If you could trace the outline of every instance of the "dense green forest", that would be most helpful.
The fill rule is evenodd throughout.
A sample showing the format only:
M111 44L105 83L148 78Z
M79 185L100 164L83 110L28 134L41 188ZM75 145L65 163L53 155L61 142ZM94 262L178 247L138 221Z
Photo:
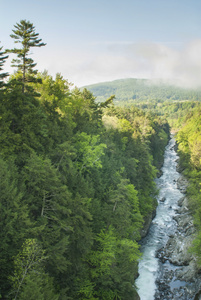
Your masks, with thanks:
M37 73L36 64L30 56L31 48L45 46L31 22L23 20L14 26L12 37L19 48L4 50L1 46L0 59L0 207L1 212L0 225L1 229L0 260L1 269L0 276L0 299L36 300L97 299L135 299L136 295L135 282L138 260L140 256L139 246L140 234L144 222L156 206L155 196L157 192L154 180L162 162L164 149L169 137L169 126L166 120L152 113L143 111L136 107L121 108L113 105L114 96L110 96L99 104L89 90L71 89L70 83L59 74L54 78L46 73ZM3 66L10 52L18 57L11 62L16 72L9 77Z
M188 100L182 101L173 101L175 102L169 101L159 102L155 100L148 103L140 102L135 103L135 106L141 109L146 112L152 112L158 115L158 116L162 116L166 118L172 130L178 130L182 127L186 120L193 112L195 110L199 107L201 107L201 101L192 101Z
M144 79L123 79L109 82L101 83L87 86L86 88L92 92L96 96L96 100L99 102L105 101L108 96L115 94L114 104L123 107L127 107L134 105L144 111L153 113L165 117L172 128L179 129L185 121L186 115L193 111L197 107L201 105L201 88L193 89L187 89L166 84L162 82Z
M89 90L97 97L97 101L101 102L106 100L109 96L115 94L115 101L118 105L126 102L126 104L133 104L137 102L152 102L153 100L157 100L157 102L172 101L180 101L189 100L194 101L201 100L201 89L188 89L168 84L158 80L138 79L131 78L129 79L121 79L109 82L100 83L89 85L84 87Z
M194 215L194 221L197 231L195 239L191 249L198 259L199 264L201 265L201 202L201 108L199 108L187 116L184 126L180 130L177 134L177 139L180 158L180 168L188 179L189 183L187 191L189 202L190 208Z

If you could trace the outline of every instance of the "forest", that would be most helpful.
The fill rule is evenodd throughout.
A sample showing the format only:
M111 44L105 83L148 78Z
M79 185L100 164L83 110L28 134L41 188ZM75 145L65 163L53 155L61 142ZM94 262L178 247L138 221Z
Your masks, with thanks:
M35 62L30 56L31 48L45 46L35 29L34 25L28 21L22 20L15 25L11 36L17 44L19 48L9 49L0 48L0 208L1 212L0 225L0 263L1 267L0 278L0 299L31 300L103 299L107 300L120 299L137 299L135 281L138 271L138 261L141 257L139 244L142 229L147 217L154 211L157 205L156 197L157 189L154 181L163 162L163 154L170 135L170 127L165 114L143 109L133 105L125 107L114 105L115 99L113 93L100 103L89 89L72 88L71 84L58 73L54 78L45 71L41 73L37 72ZM201 240L201 215L199 194L201 178L200 108L191 104L192 110L185 120L185 125L177 135L182 164L190 179L189 192L192 196L192 208L195 213L195 220L199 233L193 249L199 255ZM17 56L12 62L15 72L10 75L3 68L10 52Z
M134 286L140 252L139 247L140 233L145 219L156 207L156 190L154 179L163 160L163 152L169 136L169 127L167 121L153 114L144 112L136 107L124 108L115 107L113 103L114 96L109 97L106 101L98 103L92 93L86 89L82 91L76 88L72 89L68 81L58 74L54 78L46 72L40 73L35 69L36 64L30 56L31 48L45 46L31 22L23 20L14 26L12 37L18 44L18 48L4 50L2 45L0 55L1 86L0 93L0 142L1 146L0 153L0 199L1 217L0 222L1 230L0 261L1 265L0 282L1 299L39 299L43 300L70 299L128 299L135 298L136 290ZM4 64L10 52L18 57L11 62L16 71L10 76L4 69Z
M196 227L196 236L194 240L193 244L190 250L196 255L199 264L201 265L201 208L201 145L201 108L199 107L190 114L187 117L184 125L177 134L178 150L180 158L180 169L188 179L189 184L188 186L187 193L189 201L190 208L194 216L194 223Z
M121 79L108 82L99 83L86 86L85 87L93 93L97 97L97 101L101 102L106 100L110 95L115 94L115 101L118 105L127 104L134 104L137 102L143 102L150 103L153 101L161 102L168 101L172 102L178 101L182 101L186 100L195 101L200 100L201 94L201 88L186 88L174 85L161 80L141 79L129 78L127 79Z
M185 122L186 116L196 108L200 106L201 94L201 88L187 88L169 84L159 80L137 79L131 78L129 79L123 79L90 85L85 87L96 96L96 100L100 102L105 101L109 95L115 94L114 104L123 107L128 107L133 105L141 109L146 112L152 112L160 116L164 116L167 120L170 126L175 130L179 130Z

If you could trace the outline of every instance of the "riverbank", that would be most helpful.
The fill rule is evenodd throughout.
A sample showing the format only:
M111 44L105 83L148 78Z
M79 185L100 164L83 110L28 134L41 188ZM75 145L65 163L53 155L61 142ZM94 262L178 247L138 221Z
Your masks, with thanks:
M158 250L156 255L162 264L160 272L160 278L158 277L156 282L157 286L157 290L155 296L155 300L163 299L180 300L195 300L201 299L199 295L201 288L201 269L197 267L196 257L188 250L191 247L195 232L195 228L193 224L193 218L188 206L188 200L185 194L188 183L184 176L180 176L177 182L177 187L184 196L178 200L178 209L176 210L176 214L173 218L177 225L176 231L172 236L171 234L165 246Z
M149 227L147 235L141 240L141 244L142 258L139 262L139 276L136 281L136 283L141 300L153 300L157 288L156 281L160 273L159 264L159 260L156 256L157 251L166 244L170 236L176 229L176 223L173 219L177 206L175 203L177 199L181 198L182 195L175 185L180 175L176 170L178 156L174 148L175 144L175 141L172 137L166 147L164 157L164 163L161 172L162 176L156 179L156 185L159 192L157 199L158 205L156 209L156 216L152 215L147 218L143 232L145 235ZM150 227L148 226L151 221ZM154 218L152 222L152 217Z

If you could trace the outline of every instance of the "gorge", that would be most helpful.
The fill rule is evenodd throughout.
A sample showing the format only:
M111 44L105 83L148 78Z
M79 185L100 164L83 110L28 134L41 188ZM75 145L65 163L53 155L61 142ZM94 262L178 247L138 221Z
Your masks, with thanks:
M153 220L148 233L142 241L141 248L143 254L139 264L139 276L136 281L139 296L141 300L174 299L189 299L187 300L199 299L198 293L201 286L201 277L197 268L196 260L188 250L191 244L195 230L193 224L193 218L189 212L187 199L185 193L187 182L183 176L177 171L178 167L178 156L175 150L175 141L173 136L166 148L164 159L164 164L162 168L162 176L156 179L156 183L159 190L158 201L158 205L155 218Z

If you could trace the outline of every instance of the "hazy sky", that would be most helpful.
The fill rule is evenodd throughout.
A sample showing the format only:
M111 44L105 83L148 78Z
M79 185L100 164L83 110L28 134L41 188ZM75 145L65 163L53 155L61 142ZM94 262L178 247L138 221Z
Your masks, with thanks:
M123 78L157 78L165 79L185 85L201 85L201 0L67 0L9 0L1 2L0 35L1 47L10 48L14 46L14 41L10 37L14 25L22 19L28 20L34 24L36 29L46 46L38 49L34 49L32 57L37 63L37 69L41 71L45 69L53 76L58 72L71 82L79 87L83 85Z

